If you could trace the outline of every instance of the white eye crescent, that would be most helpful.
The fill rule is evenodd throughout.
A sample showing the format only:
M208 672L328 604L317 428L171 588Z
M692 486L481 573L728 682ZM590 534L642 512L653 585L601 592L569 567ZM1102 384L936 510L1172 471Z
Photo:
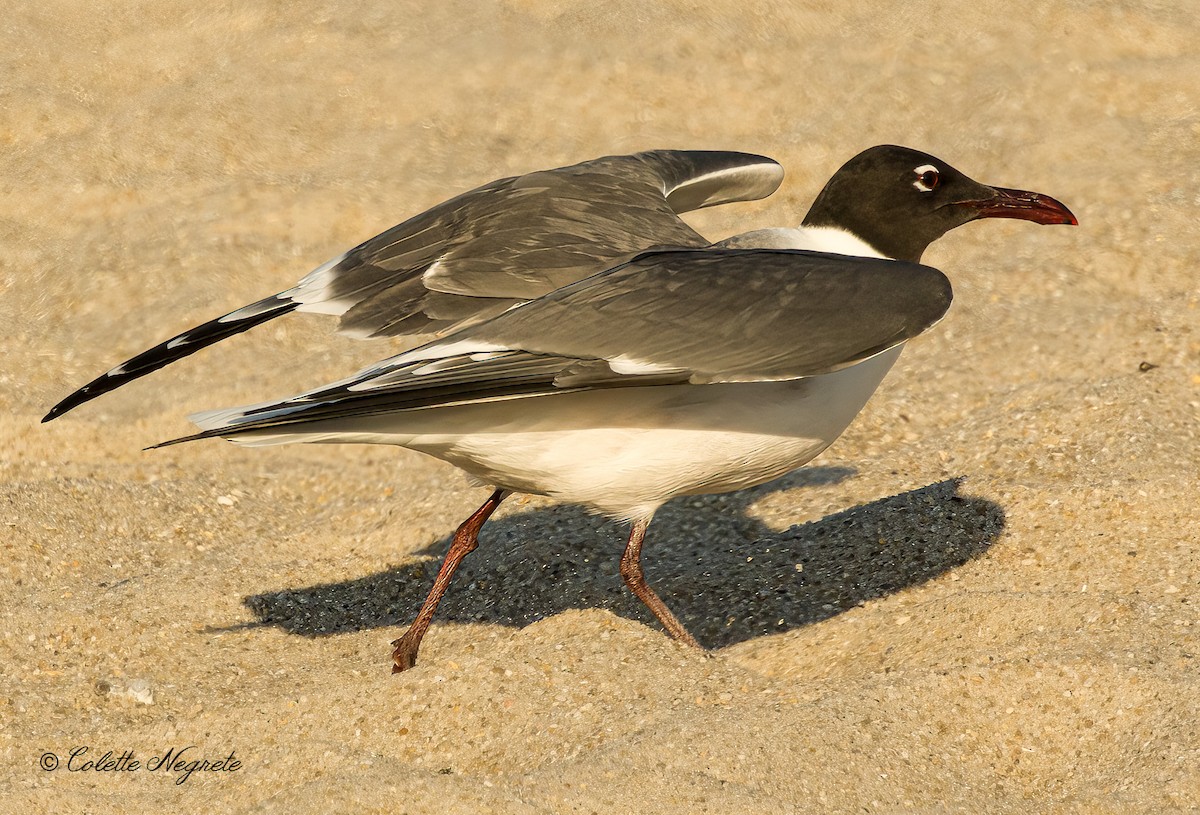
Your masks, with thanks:
M919 192L931 192L940 185L940 172L938 168L932 165L927 164L915 168L914 172L917 178L912 184Z

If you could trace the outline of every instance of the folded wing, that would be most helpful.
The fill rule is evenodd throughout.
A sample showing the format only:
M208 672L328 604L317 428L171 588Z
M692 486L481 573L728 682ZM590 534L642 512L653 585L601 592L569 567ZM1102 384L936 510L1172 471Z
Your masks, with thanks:
M685 250L647 253L621 265L434 342L379 363L346 380L281 401L245 408L216 411L193 417L204 432L177 441L242 434L332 420L591 389L689 383L748 382L803 378L840 370L913 338L942 318L952 298L949 282L939 270L917 264L786 250Z

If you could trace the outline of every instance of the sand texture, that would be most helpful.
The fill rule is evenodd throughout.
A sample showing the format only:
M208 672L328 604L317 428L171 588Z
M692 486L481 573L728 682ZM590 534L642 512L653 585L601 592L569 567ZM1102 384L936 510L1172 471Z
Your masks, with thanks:
M0 700L0 813L1168 813L1200 810L1200 488L1200 17L1193 3L677 2L181 2L11 3L0 26ZM711 654L679 647L623 588L617 569L624 528L543 498L505 504L460 573L412 671L391 676L388 643L413 616L456 527L487 495L450 466L403 449L342 446L248 450L214 441L143 453L142 447L189 432L188 412L279 397L341 377L397 347L335 336L333 318L295 314L223 343L44 425L38 420L55 401L112 365L190 326L287 287L327 258L452 195L500 176L656 147L749 150L779 159L789 175L773 198L696 213L688 222L715 240L750 228L797 224L822 183L850 155L875 143L901 143L937 154L983 182L1051 193L1079 215L1077 229L992 220L953 231L924 256L954 281L956 300L947 319L912 344L851 430L810 467L752 491L669 503L649 530L646 574ZM192 746L185 758L240 761L189 776L145 766L168 750ZM139 770L78 770L107 751Z

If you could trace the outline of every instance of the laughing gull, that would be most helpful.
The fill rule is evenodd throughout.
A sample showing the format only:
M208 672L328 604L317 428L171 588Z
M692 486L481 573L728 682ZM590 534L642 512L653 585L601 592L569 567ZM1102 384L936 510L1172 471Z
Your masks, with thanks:
M607 159L490 184L414 219L311 273L301 284L163 344L118 368L65 401L49 417L190 352L189 342L208 344L285 310L324 306L357 335L401 333L409 320L442 336L332 384L278 401L191 416L202 432L164 444L218 437L251 447L289 443L384 443L415 449L454 464L495 491L457 531L433 587L409 630L394 643L393 672L414 666L422 638L458 565L477 545L479 530L506 496L518 491L581 504L633 526L619 567L625 583L677 640L700 647L644 579L639 550L657 507L675 496L733 491L771 480L807 463L835 440L863 407L908 341L939 321L952 301L950 283L940 271L918 264L925 247L951 229L978 218L1007 217L1047 224L1077 224L1067 207L1046 195L981 185L934 156L906 148L881 145L849 160L827 183L799 228L759 230L710 246L675 219L675 211L768 194L779 182L778 165L761 157L738 154L657 152ZM645 175L629 181L632 166L682 169L648 194ZM536 211L521 213L515 235L503 206L521 207L533 199ZM638 233L610 245L620 224L637 224ZM419 256L424 270L388 270ZM580 178L588 199L563 191ZM543 256L575 259L568 271ZM421 229L442 238L432 251ZM412 252L394 247L417 239Z

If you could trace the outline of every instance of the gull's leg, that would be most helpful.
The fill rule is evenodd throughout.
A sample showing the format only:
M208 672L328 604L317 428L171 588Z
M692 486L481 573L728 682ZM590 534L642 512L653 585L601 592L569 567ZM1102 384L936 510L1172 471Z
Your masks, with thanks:
M626 585L653 613L672 637L688 645L698 648L703 648L673 614L645 580L640 563L641 546L650 520L639 520L634 522L628 542L620 561L620 573Z
M451 547L442 564L436 579L417 616L404 635L392 642L394 646L392 673L398 673L415 665L420 643L453 576L464 557L477 547L480 529L500 504L510 494L507 490L497 489L480 508L461 524L454 535Z

